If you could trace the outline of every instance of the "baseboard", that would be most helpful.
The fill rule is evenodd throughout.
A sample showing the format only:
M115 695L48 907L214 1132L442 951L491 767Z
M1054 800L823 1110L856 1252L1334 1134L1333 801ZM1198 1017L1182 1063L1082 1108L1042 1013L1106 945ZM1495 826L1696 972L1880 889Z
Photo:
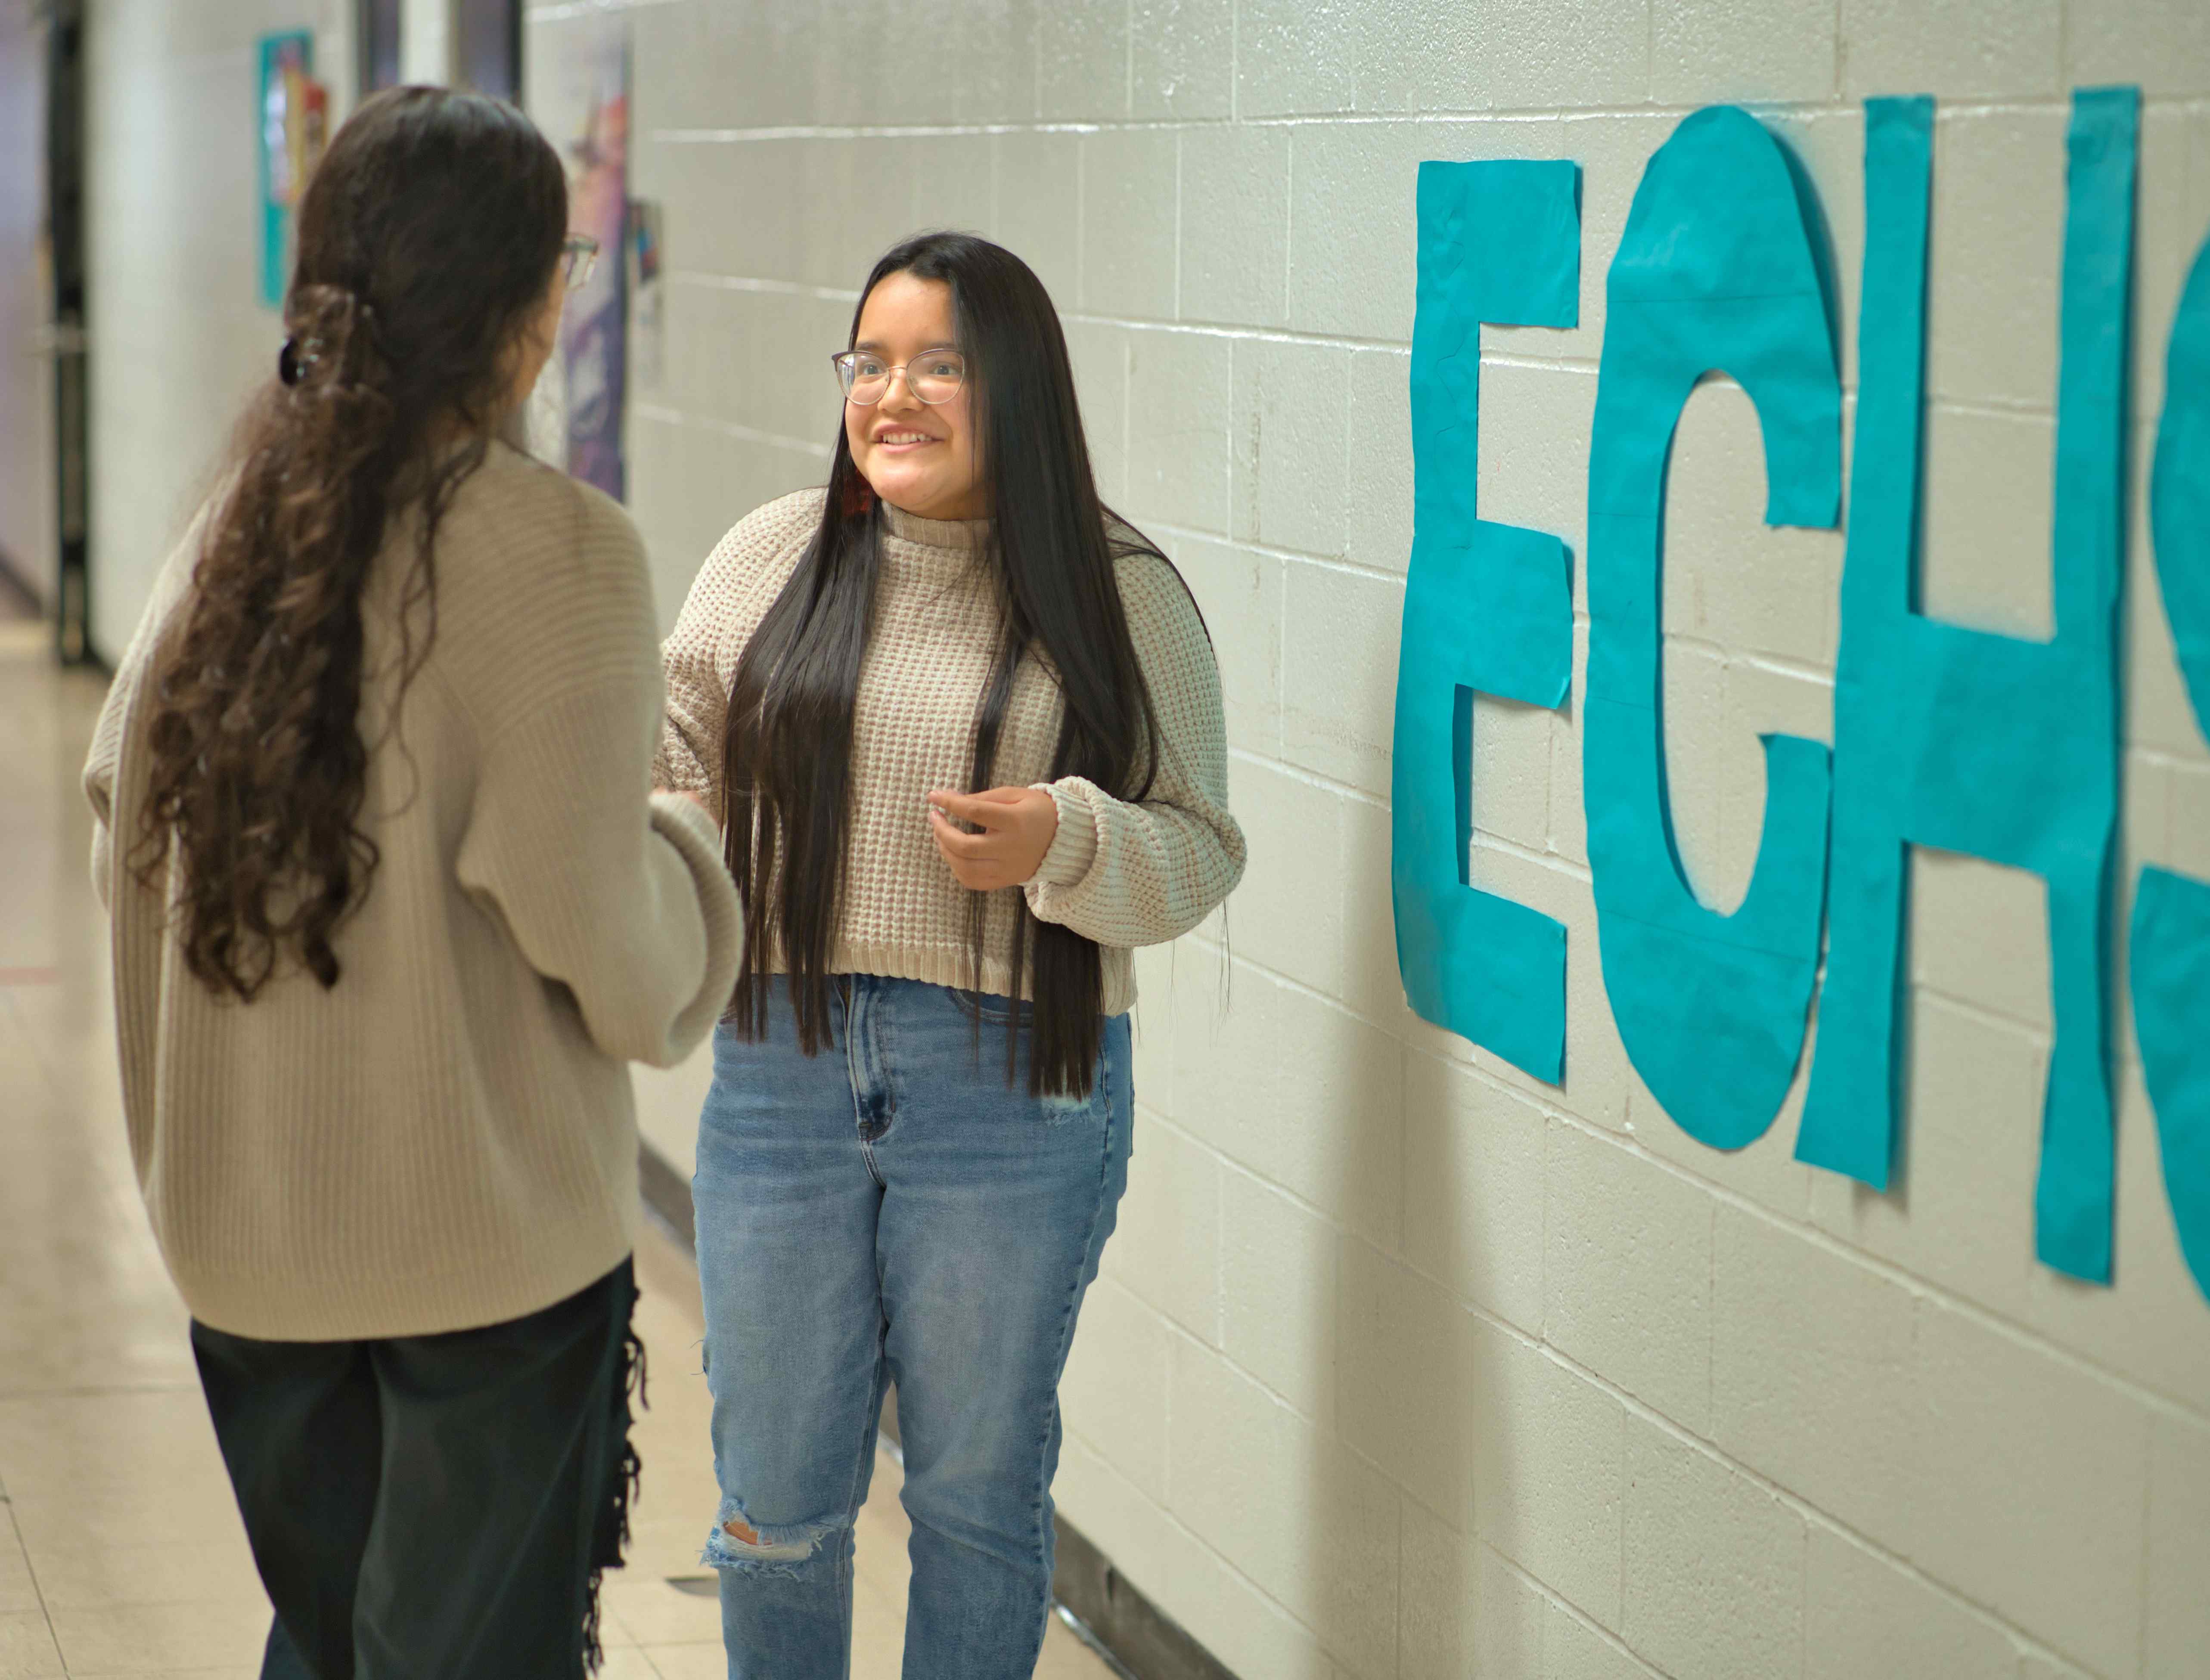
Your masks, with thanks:
M1110 1560L1061 1514L1056 1520L1057 1562L1053 1590L1060 1610L1077 1632L1131 1680L1237 1680L1229 1671L1114 1569ZM688 1178L648 1142L640 1147L640 1188L646 1211L688 1252L695 1252L695 1221ZM895 1444L898 1440L895 1404L886 1400L882 1431Z

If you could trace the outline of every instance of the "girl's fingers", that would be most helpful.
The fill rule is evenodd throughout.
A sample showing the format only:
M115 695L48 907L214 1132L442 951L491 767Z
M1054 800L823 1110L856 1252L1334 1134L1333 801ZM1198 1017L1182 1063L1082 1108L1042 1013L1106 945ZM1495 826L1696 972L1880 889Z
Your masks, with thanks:
M979 859L993 855L996 843L990 834L968 834L957 828L941 813L932 810L929 819L934 838L947 858Z

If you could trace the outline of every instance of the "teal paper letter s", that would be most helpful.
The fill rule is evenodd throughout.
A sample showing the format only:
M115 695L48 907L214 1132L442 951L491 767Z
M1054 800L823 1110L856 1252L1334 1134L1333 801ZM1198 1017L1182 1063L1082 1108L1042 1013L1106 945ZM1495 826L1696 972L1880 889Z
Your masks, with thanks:
M1591 863L1606 991L1631 1062L1670 1115L1695 1138L1718 1148L1741 1147L1764 1134L1784 1099L1799 1057L1817 959L1825 867L1829 756L1823 744L1787 736L1765 737L1768 793L1761 847L1747 899L1730 917L1701 906L1682 876L1665 791L1660 708L1660 556L1668 459L1677 418L1700 376L1718 369L1734 375L1757 406L1766 446L1769 523L1831 527L1839 511L1839 394L1830 319L1791 167L1778 142L1744 111L1717 106L1685 120L1648 165L1608 281L1609 313L1589 471L1589 589L1591 621L1584 771Z
M2199 1287L2210 1298L2210 884L2152 866L2141 870L2131 930L2130 967L2135 1033L2159 1135L2164 1180L2183 1252ZM2160 418L2151 493L2151 522L2160 589L2199 729L2210 737L2210 240L2195 258L2173 326L2168 349L2165 407Z
M2113 1150L2108 1069L2108 927L2118 759L2116 650L2123 535L2123 407L2139 93L2131 88L2078 93L2069 129L2054 494L2054 640L2038 643L1938 623L1915 611L1932 105L1926 98L1868 101L1865 177L1867 226L1851 518L1845 570L1837 690L1832 916L1819 1041L1796 1153L1801 1159L1886 1188L1897 1145L1905 844L1931 845L2037 871L2047 880L2056 1037L2050 1060L2036 1202L2037 1252L2051 1268L2098 1282L2110 1279Z
M1565 928L1554 918L1467 884L1464 859L1470 801L1469 757L1474 690L1544 707L1559 704L1570 681L1572 617L1564 545L1553 536L1477 518L1476 454L1481 324L1572 327L1579 318L1579 167L1565 161L1423 162L1417 175L1418 280L1410 382L1415 475L1414 539L1400 637L1392 772L1392 888L1400 972L1411 1009L1545 1081L1561 1081L1565 1033Z

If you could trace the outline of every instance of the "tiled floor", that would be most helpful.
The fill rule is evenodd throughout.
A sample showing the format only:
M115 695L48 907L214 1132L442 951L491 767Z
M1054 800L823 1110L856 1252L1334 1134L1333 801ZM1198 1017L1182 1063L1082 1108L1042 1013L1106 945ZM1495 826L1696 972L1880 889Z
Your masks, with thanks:
M55 671L42 625L0 619L0 1680L160 1675L178 1680L251 1680L269 1620L192 1373L184 1310L169 1285L140 1207L121 1123L106 994L106 926L85 875L87 831L76 778L101 690L97 678ZM688 1256L655 1237L640 1251L641 1327L650 1352L652 1404L638 1430L647 1473L628 1568L607 1578L607 1680L703 1680L725 1674L716 1603L696 1558L715 1501L706 1429L708 1400L695 1350L702 1321ZM898 1671L907 1571L898 1466L885 1454L860 1525L854 1676L886 1680ZM1037 1673L1048 1680L1102 1680L1108 1669L1054 1620Z

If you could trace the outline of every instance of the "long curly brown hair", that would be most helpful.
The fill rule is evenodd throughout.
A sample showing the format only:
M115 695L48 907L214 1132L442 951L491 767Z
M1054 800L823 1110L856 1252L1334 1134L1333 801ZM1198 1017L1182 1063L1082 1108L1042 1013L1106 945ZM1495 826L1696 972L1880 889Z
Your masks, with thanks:
M434 543L439 521L507 416L520 346L555 281L568 225L565 177L558 155L520 111L482 96L412 87L377 94L343 126L313 177L299 212L299 258L283 315L288 339L281 370L251 400L202 543L184 627L161 666L149 726L152 767L135 868L150 888L167 862L180 870L178 910L185 963L208 988L251 1002L291 955L326 989L341 976L333 936L365 895L379 852L361 822L372 744L363 736L364 590L393 520L411 516L419 533L400 595L399 690L417 674L435 632Z

